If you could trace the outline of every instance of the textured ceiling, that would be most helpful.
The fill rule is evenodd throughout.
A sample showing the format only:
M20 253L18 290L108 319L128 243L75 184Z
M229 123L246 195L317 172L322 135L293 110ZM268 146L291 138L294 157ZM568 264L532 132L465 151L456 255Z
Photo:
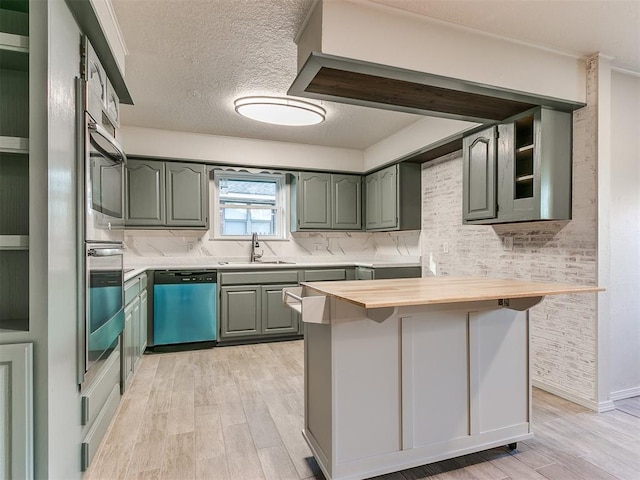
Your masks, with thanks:
M170 130L363 149L421 118L408 114L326 102L327 120L320 125L305 127L281 127L264 124L240 117L233 109L233 100L238 97L257 94L284 95L296 76L296 46L293 40L314 0L112 0L129 52L126 65L127 82L136 106L122 106L123 124ZM579 0L371 0L379 3L514 39L584 55L599 51L615 57L613 65L640 72L640 0Z
M246 119L235 112L232 101L238 97L258 94L285 95L297 73L295 37L314 0L113 0L114 8L129 50L126 66L127 83L135 103L134 107L122 106L122 124L171 130L363 149L416 121L420 116L333 103L322 104L328 112L326 121L316 126L300 127L273 126Z

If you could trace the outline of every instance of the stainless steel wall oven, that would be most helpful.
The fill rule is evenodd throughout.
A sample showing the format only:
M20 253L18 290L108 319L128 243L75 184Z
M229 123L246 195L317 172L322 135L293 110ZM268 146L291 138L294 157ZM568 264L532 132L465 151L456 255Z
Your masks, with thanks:
M117 119L109 112L107 99L109 94L108 81L95 53L88 41L83 39L82 78L77 79L78 113L78 188L79 205L78 230L80 249L78 260L79 268L79 284L78 381L82 390L97 375L103 362L119 347L119 340L124 324L124 293L123 252L124 230L124 181L126 157L117 140Z

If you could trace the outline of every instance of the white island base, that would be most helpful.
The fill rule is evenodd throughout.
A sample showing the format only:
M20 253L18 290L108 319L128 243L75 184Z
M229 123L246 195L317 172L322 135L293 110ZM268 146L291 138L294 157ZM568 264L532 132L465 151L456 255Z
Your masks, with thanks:
M323 306L315 306L315 320L326 323L305 323L305 426L303 434L327 479L362 479L512 443L531 438L531 386L529 368L529 307L539 302L542 297L511 300L511 308L505 308L503 300L367 309L334 297L322 297Z

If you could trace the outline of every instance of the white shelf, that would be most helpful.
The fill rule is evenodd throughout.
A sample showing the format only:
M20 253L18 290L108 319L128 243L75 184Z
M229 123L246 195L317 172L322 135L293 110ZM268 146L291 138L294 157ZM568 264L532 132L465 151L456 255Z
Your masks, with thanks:
M29 138L0 136L0 152L11 153L28 154L29 150Z
M533 150L534 146L535 145L531 144L516 149L517 154L518 153L522 153Z
M0 235L0 250L29 250L29 235Z
M27 36L11 34L10 33L0 32L0 50L12 51L16 52L25 53L29 53L29 39Z
M530 181L534 179L534 175L526 175L522 176L516 177L516 182L518 183L528 181Z

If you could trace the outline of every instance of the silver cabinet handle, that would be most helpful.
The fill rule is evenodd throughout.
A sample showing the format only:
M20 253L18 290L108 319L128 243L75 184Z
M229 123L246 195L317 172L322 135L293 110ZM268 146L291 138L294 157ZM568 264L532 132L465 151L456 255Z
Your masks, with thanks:
M105 248L103 249L89 249L87 253L89 256L102 257L111 256L124 255L124 249L114 248Z
M88 129L94 132L99 135L103 138L113 147L125 163L126 161L126 156L123 149L113 136L108 132L105 128L98 124L90 121L88 124Z

